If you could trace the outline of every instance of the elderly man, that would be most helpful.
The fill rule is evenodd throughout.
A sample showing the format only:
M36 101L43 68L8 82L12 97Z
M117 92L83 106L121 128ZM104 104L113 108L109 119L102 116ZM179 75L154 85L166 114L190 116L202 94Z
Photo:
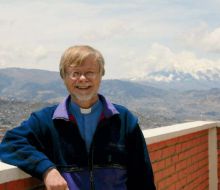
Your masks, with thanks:
M28 120L21 123L21 125L7 132L0 146L0 159L4 162L17 166L26 172L44 181L47 190L150 190L155 190L152 168L145 142L136 117L128 110L125 107L111 103L103 96L98 93L102 77L105 73L104 66L104 59L100 52L89 46L74 46L67 49L61 58L60 65L60 75L70 95L64 101L57 105L45 108L40 111L32 113Z

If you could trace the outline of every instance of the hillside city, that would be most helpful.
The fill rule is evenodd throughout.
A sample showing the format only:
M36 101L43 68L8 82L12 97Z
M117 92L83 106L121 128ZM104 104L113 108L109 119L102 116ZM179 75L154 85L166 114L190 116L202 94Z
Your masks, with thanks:
M157 86L146 81L114 80L103 80L101 86L100 93L104 95L114 103L120 104L125 106L138 116L140 125L142 129L153 128L191 121L204 120L219 120L220 116L220 88L216 85L209 88L208 87L201 89L194 88L201 81L195 81L198 83L192 83L192 81L186 85L194 86L189 89L180 90L180 88L183 82L175 83L179 88L162 88L163 85ZM17 126L23 120L27 118L32 112L52 104L56 104L62 100L67 94L63 84L59 77L59 73L54 72L38 70L19 69L13 68L11 69L0 69L0 138L3 136L6 130Z

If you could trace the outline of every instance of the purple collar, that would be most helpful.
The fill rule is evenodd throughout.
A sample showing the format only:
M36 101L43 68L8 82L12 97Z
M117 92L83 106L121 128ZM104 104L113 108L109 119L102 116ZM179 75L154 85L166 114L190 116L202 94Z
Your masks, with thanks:
M52 119L63 119L69 121L69 112L67 108L69 103L71 100L70 95L69 95L59 104L58 105L53 115ZM98 94L99 98L103 105L104 110L103 111L104 117L108 118L116 114L120 114L119 113L113 104L107 99L102 95L100 94Z

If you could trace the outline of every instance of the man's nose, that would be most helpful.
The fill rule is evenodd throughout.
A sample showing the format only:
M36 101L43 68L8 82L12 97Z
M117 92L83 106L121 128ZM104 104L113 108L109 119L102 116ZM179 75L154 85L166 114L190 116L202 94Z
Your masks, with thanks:
M87 80L87 79L84 73L81 73L79 79L80 80Z

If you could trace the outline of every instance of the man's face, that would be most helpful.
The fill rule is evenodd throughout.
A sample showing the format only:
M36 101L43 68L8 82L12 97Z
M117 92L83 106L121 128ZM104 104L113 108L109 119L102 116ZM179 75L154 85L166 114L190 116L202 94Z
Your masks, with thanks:
M81 65L77 66L71 66L66 69L66 74L64 78L64 82L66 86L67 89L71 95L72 100L80 105L82 103L86 103L86 105L90 106L94 104L97 101L98 97L98 92L101 80L100 69L99 65L95 61L93 57L88 57Z

